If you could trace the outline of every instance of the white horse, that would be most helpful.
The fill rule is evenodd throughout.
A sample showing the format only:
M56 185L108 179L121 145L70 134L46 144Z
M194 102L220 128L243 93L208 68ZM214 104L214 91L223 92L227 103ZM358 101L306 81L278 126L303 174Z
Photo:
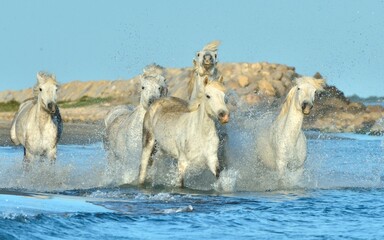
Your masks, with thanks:
M161 84L163 88L163 91L167 91L167 92L163 92L164 97L167 94L168 90L166 82L164 77L162 77L163 75L164 68L161 66L157 64L154 63L147 66L143 69L143 73L142 78L149 77L158 78L160 79L155 81L160 81ZM107 129L117 117L123 114L127 115L128 114L132 113L135 109L136 108L132 105L122 105L115 107L107 113L106 117L104 119L105 129ZM142 98L149 98L145 96L146 95L150 96L151 95L148 90L148 87L145 92L144 90L142 93L143 94Z
M120 107L116 109L116 116L111 120L113 112L108 115L105 121L106 125L106 130L104 138L104 146L108 153L108 158L110 165L120 168L124 166L126 170L138 172L141 149L142 133L142 127L144 116L150 104L156 99L165 96L167 93L167 88L164 77L153 72L151 73L144 73L141 77L141 93L140 104L131 112L128 110ZM124 176L124 181L131 181L134 179L126 180L128 176ZM128 174L136 177L138 174Z
M143 184L146 178L147 166L152 153L156 144L162 152L178 160L179 177L178 182L182 188L184 185L184 178L187 168L193 165L207 165L212 173L217 177L219 176L219 165L217 153L219 142L215 126L215 120L217 119L223 124L229 122L229 112L224 101L225 93L225 89L221 82L214 81L210 82L206 76L199 90L198 95L195 100L189 103L181 99L173 97L159 99L151 105L145 116L143 126L143 146L139 179L139 183Z
M42 157L53 161L56 159L57 145L61 135L63 127L61 116L58 107L56 103L58 86L54 75L42 72L37 73L37 84L33 87L34 98L27 101L20 105L19 109L14 118L11 128L10 133L13 143L17 145L22 144L24 147L24 161L29 162Z
M198 89L198 82L196 81L200 79L202 82L204 76L207 76L209 80L214 81L219 80L219 76L217 68L218 58L218 48L221 42L216 40L211 42L204 46L202 50L197 52L193 60L193 70L187 86L179 86L177 91L172 95L187 101L196 98L196 89Z
M191 77L188 83L188 88L181 88L181 91L175 93L175 95L185 100L194 100L197 96L198 90L203 83L204 77L208 77L209 81L216 81L223 82L223 77L219 75L217 67L218 61L218 48L220 45L220 41L216 40L209 43L203 47L203 49L197 52L193 60L193 72ZM217 121L215 121L217 133L219 138L219 145L218 156L220 163L221 171L227 166L226 146L228 139L227 131L226 126L222 125Z
M316 79L308 77L296 78L296 84L288 93L285 101L279 114L269 127L264 128L264 131L260 132L256 140L256 152L263 165L272 170L277 171L279 179L279 184L284 184L283 180L287 170L293 173L295 177L301 177L303 170L303 166L306 159L307 151L307 147L306 138L302 130L303 116L309 114L313 106L316 91L322 90L326 82L322 79Z

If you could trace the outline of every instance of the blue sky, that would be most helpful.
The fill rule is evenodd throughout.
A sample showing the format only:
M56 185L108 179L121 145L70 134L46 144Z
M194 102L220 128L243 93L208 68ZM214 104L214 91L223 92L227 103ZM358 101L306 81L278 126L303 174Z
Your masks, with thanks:
M199 0L183 1L176 0L160 1L125 1L75 0L57 1L43 0L0 0L0 92L7 89L18 90L34 85L36 73L40 70L54 72L61 83L77 80L81 81L127 79L139 74L144 65L155 62L166 67L183 67L190 66L194 53L211 40L220 39L222 43L219 53L220 62L255 62L264 61L295 66L298 73L312 76L317 70L326 77L329 84L335 85L348 95L356 94L366 97L372 95L384 96L384 0L350 0L244 1L203 1Z

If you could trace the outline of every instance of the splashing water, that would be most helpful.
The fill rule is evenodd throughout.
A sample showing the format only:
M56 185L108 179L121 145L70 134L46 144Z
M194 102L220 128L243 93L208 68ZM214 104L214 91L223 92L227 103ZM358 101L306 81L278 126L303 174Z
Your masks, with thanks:
M18 147L2 147L0 159L0 188L24 189L34 191L60 191L74 189L84 189L100 187L118 186L124 184L137 184L138 168L140 159L131 159L132 164L118 164L111 169L107 162L106 155L101 143L97 143L83 146L79 145L59 145L57 162L53 165L42 162L33 163L28 172L23 170L22 157L22 149ZM382 138L378 137L362 136L354 134L325 134L314 132L307 132L308 144L308 157L306 162L304 176L300 179L293 179L290 185L284 186L289 189L302 188L366 187L381 187L383 178L383 152L384 146ZM258 133L274 118L275 114L261 109L250 109L249 111L233 112L231 120L227 125L228 140L226 148L228 159L228 163L217 181L205 165L192 168L187 172L185 182L187 188L206 191L214 190L218 192L261 191L279 190L277 173L267 169L258 161L255 149L255 139ZM152 187L177 187L177 161L163 156L156 156L152 165L149 169L148 180ZM287 175L288 179L295 177Z

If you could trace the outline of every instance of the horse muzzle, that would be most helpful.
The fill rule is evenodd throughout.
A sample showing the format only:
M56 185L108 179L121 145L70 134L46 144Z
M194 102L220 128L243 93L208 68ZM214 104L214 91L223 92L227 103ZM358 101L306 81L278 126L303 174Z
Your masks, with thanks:
M53 103L51 102L47 104L48 112L52 114L54 114L56 111L57 106L56 103Z
M161 96L164 97L168 95L168 88L166 87L162 87L160 93Z
M302 104L302 113L305 115L309 115L313 106L311 103L305 102Z
M221 124L225 124L229 122L230 116L230 114L228 112L222 111L219 113L219 117L218 118Z
M205 69L206 70L211 70L209 69L213 68L214 62L213 56L211 54L207 53L203 56L202 65Z

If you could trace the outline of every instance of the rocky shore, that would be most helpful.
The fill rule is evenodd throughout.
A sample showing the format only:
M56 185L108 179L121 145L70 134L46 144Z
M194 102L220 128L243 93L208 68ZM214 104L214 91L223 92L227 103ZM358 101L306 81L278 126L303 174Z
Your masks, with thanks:
M294 67L278 64L263 62L261 63L223 63L218 65L219 72L223 75L225 84L229 92L229 104L232 110L242 111L254 106L280 106L287 92L293 85L293 80L301 74L296 72ZM58 97L61 102L61 113L66 123L97 123L95 128L100 128L102 119L112 107L122 104L137 104L139 99L139 76L126 80L104 81L91 81L85 82L75 81L61 85ZM360 103L350 101L336 86L327 86L324 92L318 94L313 111L305 120L304 128L328 132L351 132L380 135L384 133L384 109L381 105L373 106L366 106ZM171 94L181 88L186 87L191 73L191 68L164 68L163 73L167 80ZM32 96L32 89L27 89L20 91L6 91L0 92L0 103L12 101L22 102ZM99 99L93 104L82 106L70 105L84 97L91 99ZM15 112L11 111L6 112L2 111L0 115L0 120L4 122L10 122ZM35 83L35 79L31 77L31 86ZM315 77L322 78L318 72ZM1 129L5 124L0 124Z

